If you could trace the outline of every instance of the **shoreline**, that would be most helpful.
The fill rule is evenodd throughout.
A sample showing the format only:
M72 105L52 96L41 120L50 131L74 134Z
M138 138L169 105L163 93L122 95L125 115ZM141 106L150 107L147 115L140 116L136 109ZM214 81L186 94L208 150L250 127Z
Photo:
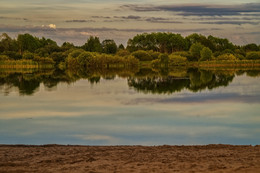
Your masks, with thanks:
M2 172L127 172L201 172L260 172L260 145L250 146L252 145L236 145L220 144L198 145L164 145L152 146L130 145L106 146L71 145L45 144L47 145L26 145L20 144L16 145L0 144L0 167Z

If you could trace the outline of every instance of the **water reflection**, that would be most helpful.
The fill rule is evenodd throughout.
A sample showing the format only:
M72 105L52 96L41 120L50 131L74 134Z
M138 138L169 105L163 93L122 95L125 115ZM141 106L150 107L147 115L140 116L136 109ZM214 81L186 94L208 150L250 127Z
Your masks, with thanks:
M10 71L7 70L0 72L0 90L7 95L16 87L19 91L20 95L31 95L38 91L41 83L45 86L46 90L52 91L59 83L65 83L70 84L82 79L87 79L91 84L95 84L99 83L101 79L112 80L117 76L127 79L128 86L139 92L158 94L169 94L182 91L182 90L187 89L193 92L201 91L207 89L211 90L215 88L228 86L231 83L235 76L239 76L245 74L252 77L258 77L260 74L260 69L245 69L247 70L235 69L209 70L193 68L187 69L163 70L157 71L149 68L139 69L140 70L134 69L131 71L116 69L112 69L84 71L80 69L73 71L64 71L57 69L47 70L43 71L35 70L22 72Z
M11 144L44 144L48 143L98 145L127 145L136 144L148 145L171 144L202 144L217 143L240 144L259 144L260 122L260 90L259 69L220 69L216 70L204 69L184 69L162 70L145 69L126 71L113 69L87 72L54 70L42 71L2 71L0 76L0 143Z

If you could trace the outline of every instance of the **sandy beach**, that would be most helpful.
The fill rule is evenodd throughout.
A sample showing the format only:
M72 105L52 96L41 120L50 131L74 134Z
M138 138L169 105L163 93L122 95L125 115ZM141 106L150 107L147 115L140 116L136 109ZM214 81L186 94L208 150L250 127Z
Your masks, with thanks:
M205 172L248 172L253 173L260 172L260 146L243 146L221 145L189 146L170 146L166 145L162 146L88 146L56 145L29 146L27 145L0 145L0 172L20 172L18 173L27 172L89 172L93 173L104 172L122 172L126 173L135 172Z

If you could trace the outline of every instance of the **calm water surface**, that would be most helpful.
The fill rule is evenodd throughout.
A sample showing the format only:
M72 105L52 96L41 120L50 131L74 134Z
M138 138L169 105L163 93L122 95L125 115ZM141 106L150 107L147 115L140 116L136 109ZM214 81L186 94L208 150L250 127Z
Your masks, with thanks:
M115 75L111 78L105 77L78 79L71 82L64 80L55 83L48 75L41 78L26 74L12 73L1 78L0 93L0 144L73 144L96 145L155 145L168 144L173 145L182 144L186 145L195 144L250 144L255 145L260 143L260 82L259 74L251 77L245 73L226 75L224 79L222 73L211 74L203 79L206 74L201 73L197 81L194 73L186 73L177 77L170 76L166 77L143 76L119 77L121 75Z

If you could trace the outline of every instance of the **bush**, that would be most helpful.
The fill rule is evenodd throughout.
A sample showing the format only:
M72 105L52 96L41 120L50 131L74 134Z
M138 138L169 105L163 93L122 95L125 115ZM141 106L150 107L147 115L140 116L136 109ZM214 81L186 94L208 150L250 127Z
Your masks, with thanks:
M246 59L245 56L244 56L240 54L236 54L234 55L237 59L241 60L245 60Z
M254 52L250 52L246 54L246 59L251 60L259 60L260 58L260 51L256 52L255 50Z
M93 55L89 52L85 52L85 51L83 52L76 58L78 63L80 66L85 66L83 67L88 66L93 64Z
M171 54L169 57L169 66L175 66L186 65L187 63L187 58L185 57L181 57L183 56Z
M57 64L65 60L66 58L66 54L63 52L53 52L50 56Z
M246 56L246 52L242 49L235 49L234 53L235 52L237 54L239 54L245 57Z
M234 61L238 59L232 54L226 53L228 54L224 54L217 57L216 60L221 60L219 61L225 60L229 60Z
M30 52L27 51L23 53L22 59L33 59L34 58L34 54Z
M225 49L225 50L220 53L223 54L235 54L233 53L235 52L230 49Z
M127 50L123 49L119 49L116 54L117 55L123 57L130 55L130 52Z
M186 57L188 59L186 60L192 61L193 59L192 54L191 56L190 52L182 51L178 51L180 52L175 52L171 54L174 55L179 55L183 57Z
M160 53L159 52L155 52L151 50L147 53L149 53L153 59L154 60L159 58Z
M22 54L21 56L18 52L12 51L6 51L2 53L10 58L9 59L17 60L22 59Z
M6 55L0 55L0 61L4 61L9 59L10 58Z
M200 53L201 59L200 57L200 61L207 61L212 59L212 52L208 47L204 47L201 51Z
M85 51L82 49L75 49L70 53L69 53L68 57L71 58L76 58L83 52Z
M153 60L152 56L148 53L147 52L142 50L139 50L132 53L132 55L136 58L141 61L149 61Z

